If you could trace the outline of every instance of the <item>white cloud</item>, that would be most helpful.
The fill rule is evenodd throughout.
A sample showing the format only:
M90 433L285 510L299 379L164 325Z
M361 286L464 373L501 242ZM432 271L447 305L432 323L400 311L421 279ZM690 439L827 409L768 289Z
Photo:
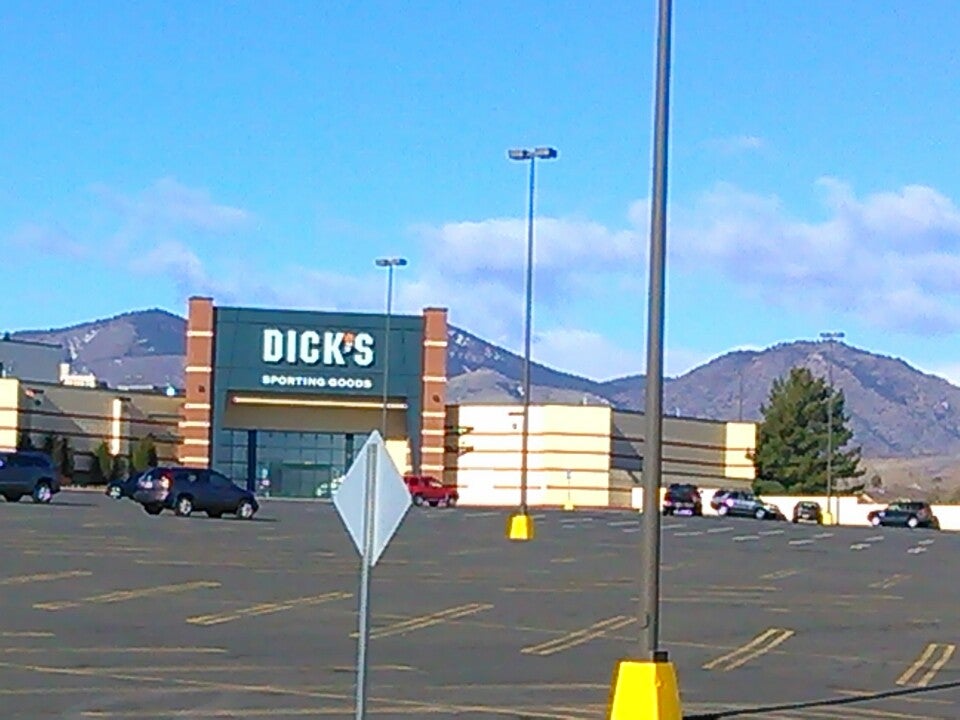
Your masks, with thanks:
M826 177L817 184L825 191L824 204L830 215L820 222L807 222L791 217L777 197L752 194L724 184L703 195L692 207L675 212L671 219L672 255L680 271L711 268L774 305L790 304L844 310L879 328L925 334L960 330L960 210L951 200L929 187L907 186L895 192L876 193L859 199L847 185Z
M189 187L172 178L160 178L149 187L133 195L127 195L102 184L93 186L93 191L119 212L127 221L140 227L153 229L170 228L213 233L222 233L246 227L252 220L252 214L244 209L215 202L207 190Z
M22 224L10 237L11 243L23 249L25 253L43 254L68 259L76 260L85 258L90 255L90 249L83 244L68 232L60 228L31 223Z

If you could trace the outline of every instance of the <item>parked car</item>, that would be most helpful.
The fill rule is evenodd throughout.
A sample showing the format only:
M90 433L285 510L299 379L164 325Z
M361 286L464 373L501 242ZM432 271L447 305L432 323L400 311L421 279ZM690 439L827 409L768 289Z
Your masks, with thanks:
M726 496L733 492L732 490L722 488L715 491L710 500L710 505L713 510L718 511Z
M59 472L49 454L35 451L0 452L0 494L9 502L17 502L25 495L30 495L34 503L49 503L55 494L61 491Z
M663 515L693 515L698 516L702 515L702 500L700 492L696 485L685 483L671 483L665 492L662 510Z
M785 516L777 506L771 503L767 503L753 493L748 491L733 490L727 491L718 498L715 494L714 498L717 502L716 512L722 516L736 516L753 517L759 520L786 520Z
M819 503L812 501L801 501L794 506L792 520L793 523L808 522L819 524L823 524L823 514Z
M110 497L117 500L124 498L128 498L132 499L136 490L138 480L145 473L135 473L123 478L111 480L107 485L105 489L105 494Z
M197 511L205 512L210 518L218 518L228 513L243 519L251 519L259 509L259 505L253 493L239 486L219 472L203 468L181 467L160 467L154 468L138 477L133 499L142 505L148 514L158 515L165 509L173 510L177 515L186 517Z
M929 503L920 501L900 501L890 504L884 509L871 511L868 515L868 521L874 526L897 526L913 528L924 527L938 530L940 526L938 518L935 516Z
M411 494L413 504L419 506L426 504L434 507L441 505L448 507L454 507L459 499L459 494L456 488L443 485L440 481L431 476L405 475L404 480Z

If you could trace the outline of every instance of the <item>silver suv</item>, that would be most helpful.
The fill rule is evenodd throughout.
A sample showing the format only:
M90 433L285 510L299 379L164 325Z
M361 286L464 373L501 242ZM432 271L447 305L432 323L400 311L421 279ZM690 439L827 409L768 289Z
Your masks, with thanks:
M770 503L766 503L759 497L748 491L729 490L719 492L711 499L711 504L719 515L742 516L754 517L759 520L770 519L782 519L782 514L778 507Z
M25 495L30 495L35 503L49 503L54 495L60 491L59 473L50 456L46 453L34 451L16 451L14 452L0 452L0 494L9 502L17 502Z

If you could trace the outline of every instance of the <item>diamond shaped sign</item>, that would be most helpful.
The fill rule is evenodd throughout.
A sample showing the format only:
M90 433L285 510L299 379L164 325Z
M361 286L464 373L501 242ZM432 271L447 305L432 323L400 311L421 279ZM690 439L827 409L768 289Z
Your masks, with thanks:
M410 493L387 450L379 432L374 431L361 449L333 497L333 502L359 553L364 556L365 532L365 510L371 499L370 515L373 519L373 534L370 557L366 559L370 567L375 565L397 530L411 504ZM375 463L372 498L367 498L367 482L368 464L371 460Z

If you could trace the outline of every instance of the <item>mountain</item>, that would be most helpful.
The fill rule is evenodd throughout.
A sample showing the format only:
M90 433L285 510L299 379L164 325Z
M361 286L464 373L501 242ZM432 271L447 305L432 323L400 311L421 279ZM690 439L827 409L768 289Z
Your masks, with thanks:
M831 366L834 384L844 391L856 443L863 446L865 456L895 458L960 455L960 390L941 378L923 373L899 359L878 355L843 343L801 342L783 343L761 351L738 351L725 354L681 376L664 380L664 413L691 417L758 420L772 382L795 366L807 366L816 374L825 378ZM92 372L111 385L182 385L186 322L182 317L160 310L144 310L66 328L14 333L16 338L63 344L75 372ZM448 348L449 402L520 402L521 357L458 328L450 327ZM644 377L638 374L601 383L534 363L531 367L532 398L536 402L607 404L626 409L643 409Z

